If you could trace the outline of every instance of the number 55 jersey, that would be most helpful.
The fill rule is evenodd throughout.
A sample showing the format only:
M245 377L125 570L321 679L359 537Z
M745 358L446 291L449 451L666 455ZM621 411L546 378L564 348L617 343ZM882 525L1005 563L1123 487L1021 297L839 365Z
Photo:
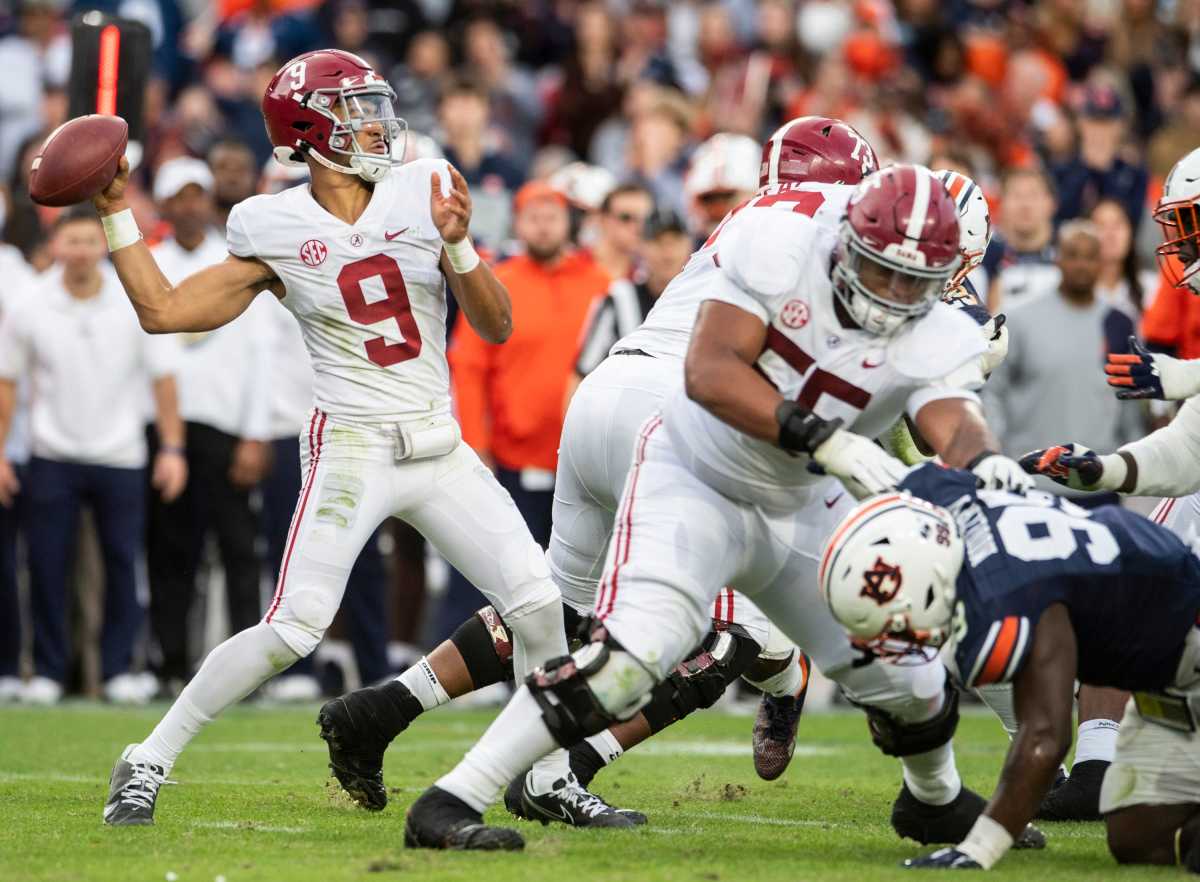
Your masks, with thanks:
M314 371L314 405L331 416L366 422L391 423L450 410L449 375L445 352L446 328L445 280L438 267L443 244L430 212L431 173L437 172L447 187L450 173L444 160L426 159L395 168L375 186L369 204L356 223L348 225L319 206L306 183L277 194L254 196L233 207L227 226L228 251L236 257L256 258L268 264L284 284L286 294L282 301L299 322Z
M1017 676L1029 655L1039 617L1051 604L1062 603L1068 610L1078 645L1078 679L1086 684L1132 690L1157 690L1175 683L1186 640L1200 613L1200 564L1192 550L1168 530L1114 504L1088 511L1063 498L1040 492L1023 495L977 490L972 474L928 464L911 471L900 488L949 510L964 540L965 560L959 575L952 651L962 682L970 687L1010 681Z

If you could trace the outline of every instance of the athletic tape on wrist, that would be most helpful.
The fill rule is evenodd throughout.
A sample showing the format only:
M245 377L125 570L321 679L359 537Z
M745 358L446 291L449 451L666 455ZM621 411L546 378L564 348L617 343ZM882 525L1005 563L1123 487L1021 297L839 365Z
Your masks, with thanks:
M958 846L958 850L972 858L985 869L991 869L1012 846L1014 842L1013 838L1004 827L987 815L981 814L976 821L966 839Z
M113 252L133 244L142 239L142 235L130 208L113 214L104 216L101 219L107 241L109 251Z
M480 263L480 258L469 237L464 237L461 241L454 243L444 242L444 248L452 267L458 275L462 275L472 271Z

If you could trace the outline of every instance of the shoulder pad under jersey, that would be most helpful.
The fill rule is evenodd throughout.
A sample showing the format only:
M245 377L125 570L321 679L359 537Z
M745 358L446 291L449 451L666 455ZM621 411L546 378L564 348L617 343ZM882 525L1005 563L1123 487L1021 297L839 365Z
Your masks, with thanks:
M921 381L935 380L947 376L961 366L980 357L986 350L986 344L975 321L962 310L938 302L926 316L910 324L890 340L888 347L889 361L898 372L910 379Z
M717 245L717 261L723 273L741 288L750 293L768 299L793 291L800 282L802 272L824 230L807 216L777 211L757 211L750 209L737 214L719 234Z

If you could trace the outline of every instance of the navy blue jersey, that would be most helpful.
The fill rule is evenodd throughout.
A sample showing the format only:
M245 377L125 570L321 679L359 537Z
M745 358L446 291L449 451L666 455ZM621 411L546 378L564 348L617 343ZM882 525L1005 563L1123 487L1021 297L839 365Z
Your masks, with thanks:
M961 678L967 687L1010 681L1018 674L1031 650L1034 631L1043 611L1057 602L1066 606L1078 643L1078 680L1087 684L1131 690L1157 690L1173 682L1186 637L1200 613L1200 560L1170 531L1115 505L1088 511L1060 497L1035 491L1023 496L1000 491L977 490L974 475L926 463L909 474L900 488L949 510L958 525L965 546L964 565L958 576L953 649Z

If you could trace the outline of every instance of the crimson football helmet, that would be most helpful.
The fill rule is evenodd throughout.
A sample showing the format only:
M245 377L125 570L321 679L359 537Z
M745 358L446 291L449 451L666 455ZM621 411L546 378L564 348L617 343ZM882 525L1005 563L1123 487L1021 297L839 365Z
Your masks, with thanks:
M281 67L269 82L262 100L262 110L276 159L286 165L303 165L307 155L334 171L357 175L369 182L381 181L393 165L403 162L407 125L393 113L394 90L359 56L340 50L319 50L297 56Z
M811 182L837 184L856 184L879 167L875 152L864 137L851 126L837 119L815 116L794 118L781 126L763 146L759 182L759 188L781 183Z
M894 165L865 177L849 200L847 214L840 224L837 258L832 275L834 292L855 323L869 332L884 335L894 334L910 319L919 318L931 310L960 263L958 218L955 202L932 171L922 165Z

